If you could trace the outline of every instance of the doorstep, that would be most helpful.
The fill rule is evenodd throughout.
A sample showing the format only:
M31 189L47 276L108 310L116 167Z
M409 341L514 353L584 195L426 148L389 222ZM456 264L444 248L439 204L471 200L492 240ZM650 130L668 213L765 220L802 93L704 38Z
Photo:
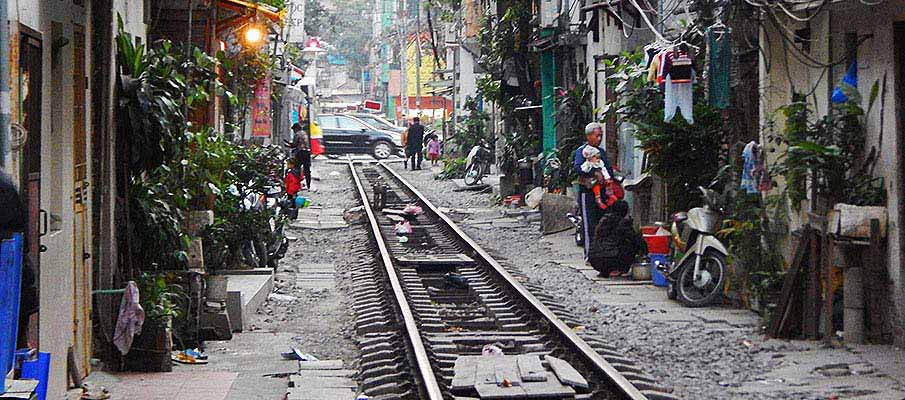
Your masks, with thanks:
M228 295L227 300L227 310L232 327L234 332L240 332L247 328L251 318L245 318L245 316L253 315L256 311L263 303L271 292L273 287L273 278L272 269L270 274L264 275L228 275L227 286Z

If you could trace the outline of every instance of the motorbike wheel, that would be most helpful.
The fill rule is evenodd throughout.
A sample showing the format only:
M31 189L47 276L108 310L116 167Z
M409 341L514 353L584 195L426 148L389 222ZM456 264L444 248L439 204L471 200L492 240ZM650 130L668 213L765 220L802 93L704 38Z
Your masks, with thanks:
M473 162L466 167L464 178L464 183L469 186L477 184L480 180L482 176L480 168L477 164Z
M676 284L678 291L678 298L683 304L689 307L702 307L713 303L722 293L726 278L726 267L725 256L713 250L707 250L701 258L701 267L703 282L695 282L694 271L694 261L692 257L681 267Z
M255 247L256 247L252 241L246 241L242 246L241 252L243 257L243 261L249 266L256 268L258 267L261 261L257 251Z

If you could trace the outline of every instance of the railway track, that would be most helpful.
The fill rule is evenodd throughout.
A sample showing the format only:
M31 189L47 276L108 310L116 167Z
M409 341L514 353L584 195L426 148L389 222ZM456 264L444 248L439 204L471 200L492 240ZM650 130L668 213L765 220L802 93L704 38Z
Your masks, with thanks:
M555 398L576 399L676 399L614 348L595 338L589 332L573 329L580 324L567 309L536 287L531 286L521 274L498 263L451 220L400 175L381 163L357 163L349 161L350 171L367 218L372 240L358 249L359 267L353 270L354 310L362 355L360 366L362 390L373 399L419 399L428 400L493 398L512 399ZM484 346L493 344L506 355L498 358L481 357ZM405 219L412 225L412 233L397 236L395 225ZM423 213L413 217L399 213L407 205L421 206ZM536 365L534 375L526 374L527 365Z

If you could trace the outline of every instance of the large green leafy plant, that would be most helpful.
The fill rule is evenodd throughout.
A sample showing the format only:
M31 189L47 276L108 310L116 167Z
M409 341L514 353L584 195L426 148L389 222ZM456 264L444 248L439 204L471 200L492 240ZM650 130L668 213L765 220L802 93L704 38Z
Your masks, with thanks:
M807 191L809 186L815 189L817 194L826 198L830 206L840 202L857 205L882 205L887 200L882 178L873 177L878 154L873 148L865 156L865 112L861 105L861 97L853 91L848 93L849 100L841 104L835 104L825 116L815 119L806 101L801 99L779 109L786 121L781 135L770 135L772 145L782 148L772 172L785 178L785 193L795 210L800 210L801 201L808 198ZM871 92L868 109L872 108L877 95L876 83Z

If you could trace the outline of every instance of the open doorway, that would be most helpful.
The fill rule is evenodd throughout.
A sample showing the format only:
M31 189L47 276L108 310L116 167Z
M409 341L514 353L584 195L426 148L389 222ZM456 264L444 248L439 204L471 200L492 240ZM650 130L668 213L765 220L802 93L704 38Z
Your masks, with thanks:
M37 279L40 275L40 254L45 250L40 241L47 227L45 221L47 214L41 207L41 147L42 137L41 133L42 79L42 47L40 34L21 27L23 33L20 37L18 78L17 85L20 110L16 124L24 133L25 140L20 181L23 182L23 191L28 211L29 226L26 232L26 239L28 244L26 258ZM38 348L38 313L31 316L27 332L27 341L31 348ZM41 286L36 282L39 292ZM34 304L37 308L37 297Z

